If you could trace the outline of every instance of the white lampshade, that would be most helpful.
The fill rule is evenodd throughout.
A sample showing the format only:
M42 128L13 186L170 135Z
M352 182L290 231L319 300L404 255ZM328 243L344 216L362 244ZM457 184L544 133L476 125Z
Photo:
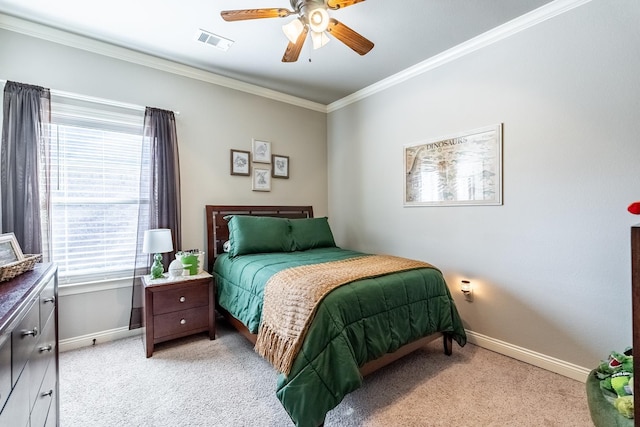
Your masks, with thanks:
M329 22L329 16L327 11L323 8L316 8L310 12L308 18L310 29L315 32L320 33L324 32L328 28Z
M144 231L143 253L164 253L173 251L172 237L170 229L153 229Z
M288 39L292 43L296 43L298 38L304 29L304 25L300 19L295 19L282 27L283 31Z
M311 32L311 36L313 44L313 48L318 49L322 47L327 44L330 40L328 36L327 36L325 32L318 33L316 32Z

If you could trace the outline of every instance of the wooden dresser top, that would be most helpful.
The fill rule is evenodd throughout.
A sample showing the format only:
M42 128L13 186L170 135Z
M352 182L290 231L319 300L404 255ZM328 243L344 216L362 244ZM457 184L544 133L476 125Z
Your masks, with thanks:
M39 285L43 283L43 279L49 280L47 276L52 276L57 268L54 263L36 263L34 269L26 272L8 281L0 282L0 336L13 320L14 315L19 312L22 308L28 304L32 296L36 294L39 290Z

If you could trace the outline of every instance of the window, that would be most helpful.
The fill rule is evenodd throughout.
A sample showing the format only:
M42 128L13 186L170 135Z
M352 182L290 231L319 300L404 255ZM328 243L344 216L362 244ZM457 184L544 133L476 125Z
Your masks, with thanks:
M143 131L144 111L51 94L51 125L48 151L50 160L50 209L49 213L51 261L58 263L60 283L74 283L128 277L132 275L135 264L137 237L138 214L148 209L139 209L142 204L148 204L148 195L140 193L140 181L141 173L149 167L148 156L143 156Z

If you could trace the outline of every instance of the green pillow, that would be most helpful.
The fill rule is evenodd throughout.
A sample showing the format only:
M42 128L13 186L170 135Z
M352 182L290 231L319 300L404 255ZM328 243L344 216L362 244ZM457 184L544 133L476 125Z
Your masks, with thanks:
M255 253L284 252L291 252L293 246L289 221L285 218L252 216L240 215L232 215L228 223L229 229L229 237L230 245L229 256L234 257L239 255Z
M293 239L294 250L301 251L315 248L332 247L336 246L328 221L326 216L321 218L297 219L290 219L291 231Z

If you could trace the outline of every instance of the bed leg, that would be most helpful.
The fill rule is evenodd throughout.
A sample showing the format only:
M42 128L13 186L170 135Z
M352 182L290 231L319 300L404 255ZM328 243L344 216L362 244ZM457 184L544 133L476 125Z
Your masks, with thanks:
M445 355L450 356L452 353L452 335L450 334L445 334L447 333L443 334L443 341L444 351Z

